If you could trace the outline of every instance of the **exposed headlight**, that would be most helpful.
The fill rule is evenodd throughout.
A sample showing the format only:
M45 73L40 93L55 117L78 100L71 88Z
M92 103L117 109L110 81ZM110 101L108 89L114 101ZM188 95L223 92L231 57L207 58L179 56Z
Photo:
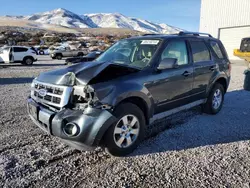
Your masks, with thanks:
M92 87L87 85L88 86L74 86L73 89L74 89L73 94L74 103L77 104L86 104L91 105L95 104L98 100L96 96L96 94L93 88Z
M80 109L84 109L88 106L89 106L93 107L107 110L108 109L113 109L111 108L113 107L108 104L102 104L99 100L95 91L91 86L87 85L88 86L74 86L73 97L74 104ZM109 92L104 93L103 91L103 94L107 94Z

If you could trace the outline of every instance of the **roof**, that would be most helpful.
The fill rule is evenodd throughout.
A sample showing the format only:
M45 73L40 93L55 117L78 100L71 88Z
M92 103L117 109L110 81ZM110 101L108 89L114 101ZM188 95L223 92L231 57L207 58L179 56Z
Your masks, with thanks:
M141 36L131 37L131 39L161 39L174 38L178 38L182 37L184 38L188 37L203 38L211 38L216 39L211 36L211 35L206 33L190 32L181 31L181 32L174 34L146 34Z
M11 46L4 46L7 47L14 47L27 48L31 48L27 46L21 46L13 45Z

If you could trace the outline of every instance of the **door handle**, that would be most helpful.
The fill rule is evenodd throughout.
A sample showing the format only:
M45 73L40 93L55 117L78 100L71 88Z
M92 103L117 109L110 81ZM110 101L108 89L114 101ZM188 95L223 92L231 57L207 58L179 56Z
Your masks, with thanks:
M192 72L185 71L182 75L186 77L190 75L191 73Z
M212 66L208 69L211 71L214 71L216 68L216 66Z

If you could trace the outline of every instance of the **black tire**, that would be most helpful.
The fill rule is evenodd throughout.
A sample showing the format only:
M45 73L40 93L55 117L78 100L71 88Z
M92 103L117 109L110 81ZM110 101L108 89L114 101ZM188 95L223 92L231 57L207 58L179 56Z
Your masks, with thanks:
M114 111L114 116L117 117L117 122L116 122L112 125L110 127L107 131L104 136L104 147L106 152L113 156L118 156L118 157L127 155L134 151L138 146L140 142L144 139L145 131L145 118L143 113L139 107L131 103L123 103L116 107ZM117 124L122 117L126 116L127 115L132 115L134 116L138 119L139 123L139 133L134 141L129 147L123 148L119 147L115 142L114 133L115 128Z
M76 55L79 57L80 57L84 56L83 52L80 52Z
M61 60L63 56L61 54L57 54L56 57L56 59Z
M44 51L40 50L42 51L39 51L40 56L41 55L44 55Z
M203 110L203 112L207 113L208 114L217 114L221 109L223 105L225 92L224 87L219 83L215 83L214 87L212 88L210 92L206 103L202 106ZM219 107L215 108L213 105L213 101L215 93L218 90L220 90L222 97L221 103L220 103Z
M25 57L22 63L24 65L32 65L34 63L34 59L31 57Z

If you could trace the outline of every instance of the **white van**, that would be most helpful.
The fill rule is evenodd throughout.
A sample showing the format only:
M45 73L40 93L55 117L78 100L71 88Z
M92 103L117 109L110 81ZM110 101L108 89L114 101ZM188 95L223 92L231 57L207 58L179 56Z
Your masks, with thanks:
M0 62L5 63L21 63L25 65L32 65L33 63L33 62L37 61L37 53L34 48L22 46L6 46L8 47L3 47L0 51Z

